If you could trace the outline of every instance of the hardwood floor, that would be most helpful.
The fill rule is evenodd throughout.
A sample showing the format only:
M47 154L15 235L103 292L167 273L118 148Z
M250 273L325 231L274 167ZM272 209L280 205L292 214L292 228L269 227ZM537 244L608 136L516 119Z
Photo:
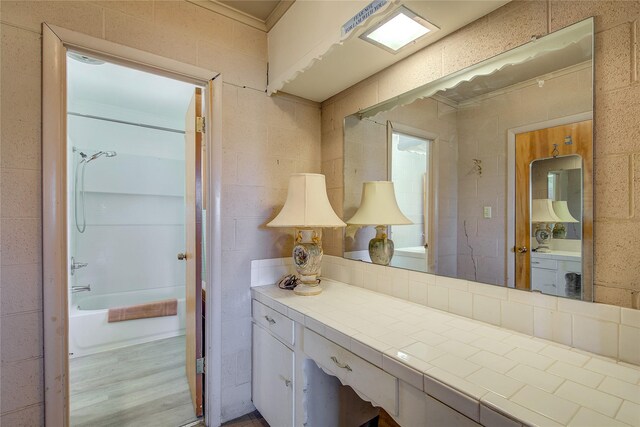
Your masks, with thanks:
M144 427L177 427L196 420L185 373L185 337L181 336L77 358L70 360L70 406L71 426L76 427Z

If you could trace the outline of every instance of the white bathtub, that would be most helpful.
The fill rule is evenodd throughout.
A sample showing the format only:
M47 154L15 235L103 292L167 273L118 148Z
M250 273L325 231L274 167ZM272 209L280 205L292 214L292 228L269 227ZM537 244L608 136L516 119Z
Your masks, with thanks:
M70 357L78 357L123 347L181 335L185 334L185 289L183 285L174 287L160 288L141 291L136 291L113 294L95 295L85 292L74 295L73 304L70 309L69 324L69 347ZM108 308L127 306L172 298L176 298L178 302L176 316L169 316L108 323Z

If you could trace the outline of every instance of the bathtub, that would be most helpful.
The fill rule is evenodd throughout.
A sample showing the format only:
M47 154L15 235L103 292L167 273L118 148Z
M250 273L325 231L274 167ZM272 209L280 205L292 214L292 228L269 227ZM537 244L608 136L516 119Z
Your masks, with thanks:
M181 335L185 334L185 286L178 286L138 291L126 292L114 294L92 295L89 291L73 295L69 319L69 352L71 358L83 356L123 347ZM108 323L108 308L127 306L172 298L176 298L178 302L177 309L178 314L174 316L140 319L120 322Z

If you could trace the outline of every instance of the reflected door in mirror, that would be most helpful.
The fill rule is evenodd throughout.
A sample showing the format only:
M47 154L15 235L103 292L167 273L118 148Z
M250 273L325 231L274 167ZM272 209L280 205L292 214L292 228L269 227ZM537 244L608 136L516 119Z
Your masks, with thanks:
M581 122L523 133L516 135L516 244L514 251L516 270L516 288L529 289L547 294L591 300L591 286L582 286L592 282L592 187L592 121Z

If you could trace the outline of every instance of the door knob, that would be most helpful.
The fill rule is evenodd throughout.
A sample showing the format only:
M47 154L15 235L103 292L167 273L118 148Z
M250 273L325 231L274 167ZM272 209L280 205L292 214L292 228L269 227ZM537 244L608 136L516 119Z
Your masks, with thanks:
M517 252L521 254L528 252L528 248L526 246L522 246L517 248Z
M179 260L186 260L187 258L187 254L185 253L178 253L177 258Z

